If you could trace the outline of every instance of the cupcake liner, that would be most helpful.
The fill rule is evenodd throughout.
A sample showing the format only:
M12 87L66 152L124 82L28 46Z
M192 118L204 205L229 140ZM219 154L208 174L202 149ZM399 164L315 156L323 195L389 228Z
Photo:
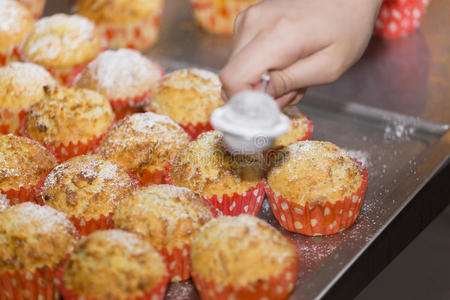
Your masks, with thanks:
M160 252L165 258L167 263L169 274L170 272L170 279L172 282L186 280L190 278L191 274L190 249L190 245L187 244L180 248L175 248L170 250L164 247Z
M166 274L158 284L151 289L146 293L144 295L131 298L127 298L126 300L162 300L164 297L168 282L169 276ZM64 266L57 270L56 274L57 282L56 280L57 286L64 300L81 300L79 299L88 300L103 300L101 299L80 296L63 285L63 274Z
M153 184L162 184L166 183L165 169L160 170L156 170L152 172L151 172L146 169L143 170L138 172L133 170L126 170L126 171L132 180L135 186L140 187L146 187Z
M194 272L191 273L196 287L200 295L202 300L225 300L234 299L257 300L263 299L280 300L287 299L289 295L292 291L295 285L299 263L299 259L297 259L296 263L294 263L281 272L278 276L273 276L265 280L261 279L256 282L243 287L234 287L230 285L222 285L205 279Z
M16 111L14 111L10 110L6 108L4 109L0 109L0 134L6 134L11 133L17 135L19 134L19 128L21 123L24 119L26 115L27 111L24 109Z
M253 3L249 2L230 1L231 2L224 1L217 5L213 0L190 0L191 5L196 22L206 31L210 33L222 35L232 35L233 31L234 21L238 14L249 7L252 4L258 2L258 0L253 1Z
M10 62L19 61L20 57L19 56L17 47L15 47L9 54L1 53L0 54L0 67L8 65Z
M193 141L194 140L198 137L197 136L204 132L214 130L210 122L206 122L208 123L198 123L192 124L194 123L190 123L183 125L184 124L179 124L185 131L190 137Z
M125 116L139 112L140 112L140 108L143 103L149 101L151 94L151 89L142 95L133 98L117 99L108 99L116 116L115 120L116 122L124 118Z
M81 217L71 216L70 219L76 228L80 236L86 236L93 232L98 230L102 230L113 229L114 227L112 219L112 212L106 216L105 215L101 215L96 218L90 219L86 219L85 217Z
M118 25L112 24L97 24L98 29L108 43L108 47L113 49L126 48L132 48L138 50L143 50L148 48L154 44L159 36L160 22L162 7L153 14L135 23L129 24L122 24Z
M54 285L55 272L51 269L47 267L39 268L32 272L30 271L21 271L0 273L0 300L17 300L21 299L34 300L48 300L59 299L59 294Z
M405 36L415 31L419 27L427 5L429 1L425 0L384 0L381 5L375 24L374 30L374 34L383 38L394 39Z
M271 189L266 180L265 184L265 188L273 214L279 222L286 230L310 236L319 235L327 235L339 232L349 227L354 223L358 216L361 208L368 182L368 176L366 168L362 168L362 181L361 185L356 192L340 201L333 203L328 202L324 205L316 205L310 206L308 201L305 206L292 202L277 194Z
M98 136L93 138L86 143L80 142L76 143L72 143L72 142L67 145L62 144L56 145L48 144L44 142L36 140L40 143L52 153L57 159L59 163L61 163L73 157L86 154L91 154L95 152L99 145L103 137L106 132ZM22 122L19 131L21 136L23 136L32 139L28 134L25 128L24 122Z
M235 193L232 196L225 194L220 197L214 195L209 197L201 195L202 199L207 203L214 217L225 215L228 216L237 216L243 214L247 214L255 216L258 214L264 198L265 193L264 190L264 183L261 182L241 194ZM174 185L170 176L170 163L166 168L164 175L166 183Z
M45 6L46 1L44 0L17 0L26 6L27 8L31 13L35 19L37 19L41 16L42 16Z
M25 202L32 202L40 205L44 205L44 201L40 197L41 190L45 180L49 172L44 175L42 175L38 182L34 185L25 188L21 187L17 190L13 189L5 190L0 190L0 192L4 194L6 198L10 200L10 204L13 205L19 204Z

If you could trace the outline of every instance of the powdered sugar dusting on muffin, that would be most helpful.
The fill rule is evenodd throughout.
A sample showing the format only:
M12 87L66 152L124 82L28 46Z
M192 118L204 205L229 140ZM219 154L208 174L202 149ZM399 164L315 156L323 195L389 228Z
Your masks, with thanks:
M9 34L19 33L23 29L19 26L17 26L17 20L21 18L26 17L27 13L28 13L26 9L21 9L22 7L14 1L0 0L0 30L8 33Z
M214 99L220 96L220 92L221 84L216 74L205 70L195 69L181 69L168 74L164 77L161 83L162 86L167 86L178 89L195 89L199 93L206 95L210 95ZM189 77L195 75L199 80Z
M92 240L97 239L107 241L111 244L107 246L114 246L126 248L131 253L134 255L139 255L148 252L151 247L149 243L145 242L139 238L135 234L127 232L122 230L114 229L115 230L98 231L90 235L88 239Z
M69 16L64 14L56 14L52 16L43 18L36 22L34 29L34 33L41 37L34 43L30 47L28 51L28 55L33 55L35 60L46 59L53 59L59 56L64 51L76 51L80 44L94 37L95 25L86 18L80 16L74 15ZM42 52L43 48L47 51ZM70 32L73 34L64 34Z
M57 230L68 231L73 232L73 226L72 224L64 213L47 206L42 206L29 202L25 202L18 205L12 206L6 210L9 210L16 212L15 213L16 226L20 226L21 223L30 223L35 224L33 229L37 232L45 233L44 232L50 233Z
M143 89L149 90L161 79L161 68L156 64L152 62L137 51L129 49L120 49L116 51L112 50L106 51L100 54L94 61L89 64L87 69L76 79L77 84L85 85L90 83L83 82L86 80L95 80L95 89L102 92L115 97L115 98L130 97L136 96L136 89L138 94L144 92Z

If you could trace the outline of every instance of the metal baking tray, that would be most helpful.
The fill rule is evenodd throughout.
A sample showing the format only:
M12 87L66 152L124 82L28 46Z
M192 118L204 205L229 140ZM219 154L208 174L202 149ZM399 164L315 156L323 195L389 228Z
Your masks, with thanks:
M339 279L393 220L441 166L448 161L450 154L450 139L443 138L449 127L394 113L349 102L337 101L309 92L299 107L313 122L315 127L312 139L330 141L347 150L366 164L369 174L369 184L360 215L355 224L350 228L339 234L321 237L308 237L287 232L278 223L272 214L266 198L258 216L266 220L298 245L301 253L301 261L295 289L290 299L310 299L323 297ZM168 71L191 66L201 67L216 71L225 63L231 48L231 38L208 35L198 30L193 22L188 1L166 0L162 22L161 37L153 49L148 52L148 56L162 64ZM200 299L191 281L171 284L165 299ZM48 0L47 15L57 12L70 12L70 1Z

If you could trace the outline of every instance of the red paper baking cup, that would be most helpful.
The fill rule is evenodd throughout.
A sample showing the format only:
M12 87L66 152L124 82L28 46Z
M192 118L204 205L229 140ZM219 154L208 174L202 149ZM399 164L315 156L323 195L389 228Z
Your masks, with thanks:
M164 247L160 252L164 257L166 261L170 275L170 279L172 282L186 280L190 278L191 274L190 249L190 245L185 245L180 248L175 248L170 250Z
M209 197L201 195L202 199L207 203L214 217L223 215L232 216L237 216L243 214L247 214L255 216L258 214L264 198L264 183L262 182L246 191L241 194L235 193L231 196L226 194L219 197L216 195ZM166 168L164 174L166 183L169 184L174 185L170 176L170 171L171 163Z
M20 125L23 121L26 116L27 112L25 109L20 110L16 112L12 111L8 109L0 109L0 134L6 134L11 133L17 135L19 135L19 131Z
M266 193L274 215L278 221L286 230L310 236L319 235L327 235L339 232L349 227L354 223L358 216L361 208L368 182L368 176L366 168L362 168L362 181L361 185L356 192L340 201L333 203L328 202L324 205L316 205L310 206L308 201L304 206L285 199L282 195L277 195L270 187L266 180L265 184Z
M116 117L116 122L122 119L126 116L141 111L140 107L143 102L149 101L151 94L151 90L149 90L142 95L133 98L119 99L108 99L111 105Z
M403 37L415 31L419 27L427 5L429 1L423 0L384 0L381 5L376 21L375 20L374 34L381 37L392 39Z
M3 66L5 66L11 62L20 60L19 52L17 47L14 47L10 54L1 54L0 52L0 67Z
M145 294L141 296L130 298L125 299L127 300L163 300L168 283L169 277L167 273L160 282ZM81 300L79 299L88 300L103 300L105 299L100 299L88 297L81 296L72 291L63 285L63 274L64 266L57 269L56 274L57 282L57 286L64 300Z
M38 142L50 151L57 159L59 163L61 163L73 157L86 154L91 154L95 152L99 145L103 137L106 132L94 138L85 143L80 142L76 143L72 143L72 142L67 145L61 144L57 145L49 144L36 140ZM23 121L21 125L19 131L21 136L23 136L32 139L28 134Z
M179 124L185 131L190 137L194 141L201 133L209 131L214 130L210 122L206 122L208 123L198 123L192 124L194 123L189 123L185 125L181 124Z
M59 294L54 284L55 272L51 269L47 267L39 268L34 271L20 271L0 273L0 300L50 300L59 299Z
M259 280L253 283L243 287L234 287L230 285L221 285L218 283L206 280L194 272L191 273L196 287L200 294L202 300L225 300L234 299L257 300L263 299L280 300L287 299L294 288L299 265L299 258L297 261L288 267L277 276L273 276L266 280Z
M112 219L112 212L106 216L102 215L98 216L97 218L87 219L85 217L81 217L71 216L70 219L76 228L80 236L86 236L93 232L98 230L102 230L113 229L114 227Z
M259 183L255 186L250 188L249 190L245 191L241 194L235 193L231 196L225 194L220 197L216 195L209 197L205 196L201 196L206 203L210 206L212 212L215 217L223 215L232 216L237 216L243 214L247 214L255 216L258 214L264 198L264 183Z
M17 190L13 189L7 190L0 190L0 192L4 194L10 201L10 204L13 205L19 204L25 202L32 202L40 205L44 205L44 201L40 197L41 190L44 183L45 179L49 173L48 171L46 174L42 175L38 182L34 185L26 187L27 188L22 187Z
M120 48L130 48L138 50L145 50L154 44L159 36L161 15L161 9L159 9L153 14L148 16L142 20L132 24L115 25L101 24L97 26L107 43L109 48L117 49Z
M132 180L135 186L142 187L146 187L153 184L162 184L166 183L166 173L165 169L160 170L156 170L152 172L146 169L143 170L138 172L133 170L128 170L126 171Z

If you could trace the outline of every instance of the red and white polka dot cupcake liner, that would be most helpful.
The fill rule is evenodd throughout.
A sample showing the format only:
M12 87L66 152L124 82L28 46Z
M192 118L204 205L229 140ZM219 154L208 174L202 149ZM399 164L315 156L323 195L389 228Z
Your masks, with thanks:
M384 0L381 6L375 23L374 34L378 36L393 39L408 35L413 32L419 27L426 8L430 0Z
M17 300L21 299L38 300L55 300L59 299L59 294L54 284L55 272L48 267L44 267L31 271L20 271L0 273L0 300Z
M137 187L146 187L153 184L162 184L166 183L166 173L165 169L160 170L156 170L150 171L146 169L144 169L139 171L131 170L126 170L126 171L133 181L134 185Z
M196 22L206 31L210 33L222 35L232 35L233 31L234 21L238 14L246 9L254 3L258 2L260 0L256 0L252 2L248 1L225 1L203 0L190 0L191 5Z
M36 140L38 142L50 151L56 158L59 163L61 163L73 157L86 154L93 154L98 147L105 133L104 133L99 136L93 138L85 143L81 142L76 143L72 143L72 142L67 145L61 144L49 144ZM21 136L31 138L25 128L23 121L19 130Z
M300 256L296 262L289 266L277 276L273 276L267 279L261 279L255 282L242 287L237 287L230 285L224 285L217 282L209 281L203 278L194 272L192 274L195 285L200 294L202 300L225 300L234 299L257 300L263 299L280 300L287 299L295 285L299 264Z
M42 175L38 182L34 185L26 187L22 187L17 190L13 189L5 190L0 189L0 193L4 194L9 201L10 205L14 205L19 204L25 202L32 202L40 205L44 205L44 203L40 197L41 190L48 173L44 175Z
M194 123L183 124L179 124L185 131L190 137L194 141L201 133L209 131L214 130L210 122L206 122L208 123L200 123L192 124Z
M17 135L19 134L19 130L21 122L25 119L26 115L26 110L23 109L14 111L9 109L0 109L0 134L6 134L11 133Z
M164 297L166 291L169 278L169 276L167 273L161 280L161 281L143 295L125 299L128 300L162 300ZM103 300L98 298L90 297L85 297L77 294L73 291L63 285L64 271L64 265L62 268L58 268L56 274L57 282L56 280L57 286L64 300ZM101 274L98 275L101 276Z
M81 217L71 216L70 219L76 228L80 236L86 236L93 232L98 230L102 230L113 229L114 225L112 219L112 213L105 215L100 215L95 218L89 219L84 218L86 217Z
M166 261L169 273L170 273L170 280L173 282L181 281L189 279L191 275L191 271L190 250L190 245L184 245L183 247L170 249L164 248L159 252L164 256Z
M142 51L152 46L158 38L160 29L160 22L162 7L153 14L137 22L130 24L97 24L99 31L107 42L109 48L115 49L124 48L130 48Z
M361 208L368 182L368 174L366 168L362 168L362 181L361 185L356 192L340 201L333 203L328 202L324 205L318 205L310 206L308 201L303 205L298 204L288 200L274 192L266 181L265 184L266 193L274 215L278 221L286 230L310 236L319 235L327 235L337 233L349 227L354 223L358 216Z
M115 114L116 118L115 120L116 122L122 119L128 115L136 113L141 111L140 106L149 101L151 94L151 89L142 95L133 98L119 99L109 99L109 101Z

